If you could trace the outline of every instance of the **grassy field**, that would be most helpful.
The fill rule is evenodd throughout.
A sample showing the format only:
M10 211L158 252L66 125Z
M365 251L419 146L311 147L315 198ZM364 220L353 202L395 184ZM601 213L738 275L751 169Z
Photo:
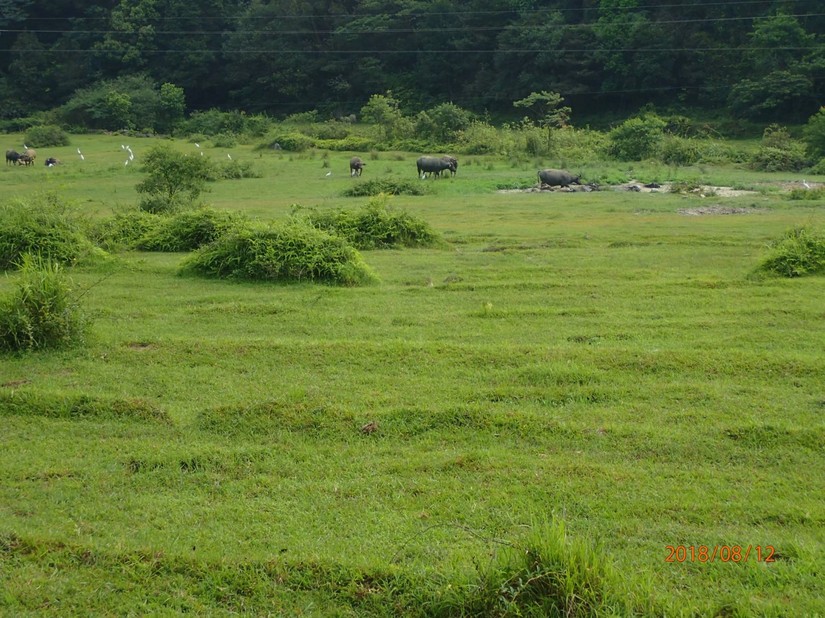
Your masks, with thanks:
M569 591L559 615L825 616L825 278L778 279L753 276L767 243L795 225L825 226L825 200L790 201L784 187L801 183L798 174L759 174L736 168L670 168L648 164L585 165L584 176L693 181L756 189L736 198L602 191L590 193L499 193L495 188L533 181L539 163L464 156L456 179L429 181L430 195L392 198L391 204L427 220L448 242L441 248L363 252L382 282L361 288L228 282L179 276L183 254L129 252L70 270L93 324L85 347L0 358L0 615L164 614L168 613L339 616L531 615L530 596ZM348 178L348 153L280 153L243 147L203 150L208 156L252 161L261 178L213 183L205 201L261 220L286 218L293 204L323 208L360 206L367 200L340 196L351 184L379 176L415 180L415 153L367 154L363 179ZM0 186L6 199L54 190L97 219L135 204L141 156L157 140L130 140L137 159L126 166L122 136L76 136L71 146L40 150L38 160L57 155L62 166L0 169ZM747 214L690 216L684 211L711 206L748 208ZM711 563L698 548L742 547L741 560L719 549ZM520 573L513 564L533 552L543 555ZM194 144L174 143L183 152L198 152ZM0 282L1 293L14 283L11 275ZM21 136L5 136L9 149Z

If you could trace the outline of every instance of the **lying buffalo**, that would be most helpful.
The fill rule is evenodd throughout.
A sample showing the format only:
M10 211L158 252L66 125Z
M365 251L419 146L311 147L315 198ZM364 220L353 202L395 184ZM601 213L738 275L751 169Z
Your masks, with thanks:
M453 173L457 170L457 162L453 162L452 158L444 157L421 156L417 161L417 168L419 177L425 177L427 173L433 174L439 176L442 171L449 170Z
M581 185L580 176L575 176L564 170L552 169L539 170L538 175L539 183L545 185L566 187L572 184Z
M360 157L352 157L350 161L350 176L361 176L362 171L366 164Z

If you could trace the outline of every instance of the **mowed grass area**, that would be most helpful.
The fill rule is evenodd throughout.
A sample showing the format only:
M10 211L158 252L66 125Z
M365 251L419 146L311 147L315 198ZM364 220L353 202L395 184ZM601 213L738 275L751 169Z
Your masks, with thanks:
M670 170L642 164L612 170L645 180L679 178L766 187L759 193L733 198L616 192L535 194L496 193L496 185L534 179L536 165L469 156L453 180L428 181L432 194L390 201L431 223L448 241L444 248L363 252L382 282L365 288L237 283L178 276L182 254L128 253L71 271L93 325L85 348L0 358L0 614L197 612L305 615L463 615L453 598L478 586L478 573L550 520L563 521L570 537L589 544L622 575L629 614L819 616L825 613L825 327L825 278L767 279L752 276L766 244L794 225L825 226L825 202L791 201L773 185L801 180L797 175L761 175L728 168ZM203 147L208 156L252 160L262 178L214 183L205 201L261 219L282 219L294 204L323 208L360 206L366 198L342 198L350 153L278 153L241 147L227 151ZM0 186L8 198L48 188L75 200L95 218L135 203L140 167L124 166L120 136L75 137L71 146L37 153L63 159L60 168L0 169ZM667 562L668 546L751 546L748 562ZM362 154L368 164L364 177L414 178L416 153ZM689 216L678 211L712 205L748 207L750 214ZM154 140L130 141L137 163ZM359 428L374 420L378 430L364 434ZM182 152L197 151L193 144L174 142Z

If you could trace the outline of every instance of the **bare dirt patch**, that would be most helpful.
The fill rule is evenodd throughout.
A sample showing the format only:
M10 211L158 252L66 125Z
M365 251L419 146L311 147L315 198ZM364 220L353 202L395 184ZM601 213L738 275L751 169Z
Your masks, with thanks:
M765 210L763 209L748 207L732 207L716 204L695 208L677 209L678 214L691 216L712 215L740 215L757 213Z

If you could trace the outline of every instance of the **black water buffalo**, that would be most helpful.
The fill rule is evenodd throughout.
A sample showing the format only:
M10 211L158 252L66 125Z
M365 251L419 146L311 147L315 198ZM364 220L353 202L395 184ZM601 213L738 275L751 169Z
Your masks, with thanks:
M456 169L456 164L446 158L426 156L422 156L417 161L418 177L425 177L428 172L438 177L443 170L449 170L453 173Z
M451 176L455 176L457 173L458 161L455 157L448 155L442 157L442 161L443 160L452 164L450 168Z
M45 160L45 165L48 167L52 167L61 163L59 159L52 157L50 157Z
M12 165L17 165L19 161L21 154L14 150L6 150L6 161L7 165L11 164Z
M361 176L363 168L367 165L360 157L353 157L350 161L350 176Z
M566 187L572 184L580 185L581 184L579 176L575 176L564 170L552 169L545 169L538 171L538 175L539 183L552 186L557 186Z

